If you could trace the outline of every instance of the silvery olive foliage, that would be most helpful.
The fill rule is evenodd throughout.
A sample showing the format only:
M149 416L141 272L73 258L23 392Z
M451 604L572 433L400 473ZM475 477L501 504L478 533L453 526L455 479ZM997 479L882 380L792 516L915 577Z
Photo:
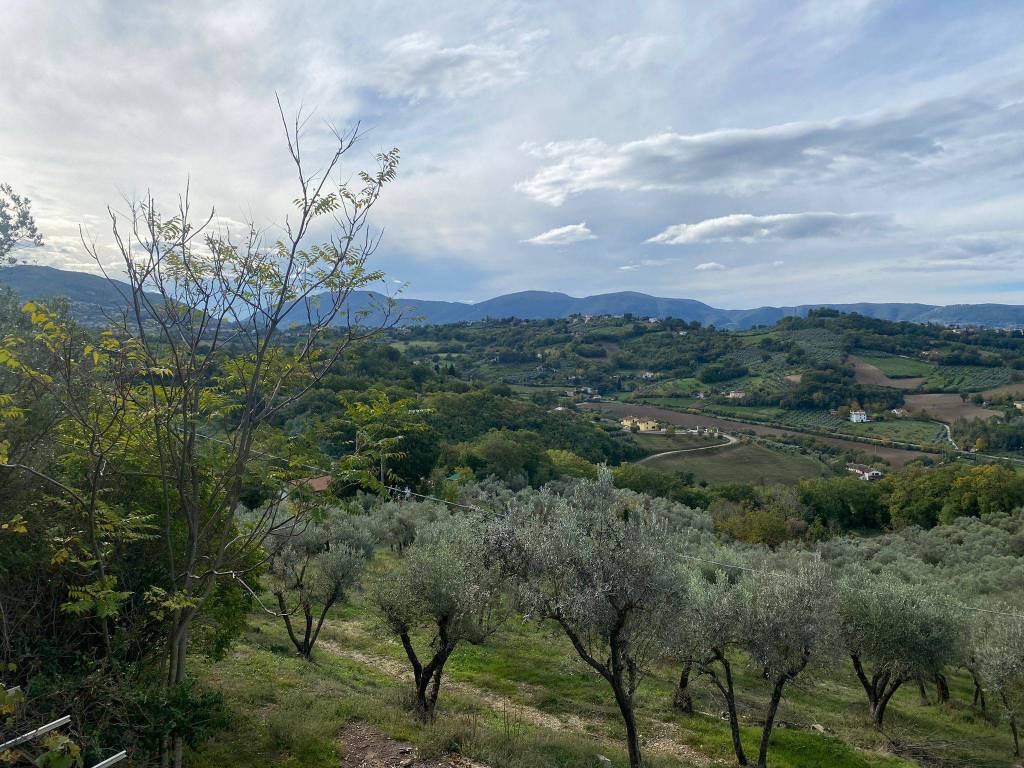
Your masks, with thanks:
M863 567L870 573L873 580L899 581L933 587L958 599L980 601L989 596L1012 602L1018 610L1024 606L1024 511L1020 510L989 514L981 518L961 517L948 524L925 530L914 526L879 536L867 537L843 536L822 543L816 547L822 558L840 571ZM795 547L780 549L779 558L786 558L799 552Z
M978 672L983 683L998 702L1011 731L1015 756L1021 756L1019 728L1021 718L1024 714L1024 619L1005 616L991 622L983 640L979 643L976 654Z
M375 585L372 597L386 627L400 639L413 669L417 710L424 721L432 718L440 689L444 665L461 642L482 643L500 626L506 617L502 569L492 553L493 524L476 515L466 513L441 517L418 528L415 540L398 566Z
M401 553L415 541L419 528L446 517L450 514L448 507L441 503L432 501L386 501L373 511L380 527L381 541L393 551Z
M328 613L335 604L345 599L348 592L356 586L372 556L378 534L374 522L366 516L352 515L340 510L329 510L324 520L310 520L298 531L271 535L266 542L273 591L290 639L301 656L310 658Z
M868 697L870 713L876 726L881 727L888 702L903 683L916 679L930 679L962 658L966 628L960 614L938 599L929 590L895 581L884 581L854 576L845 581L840 591L839 608L839 634L843 651L849 655L858 678Z
M750 660L772 689L764 718L757 765L762 768L766 767L768 749L775 718L786 684L797 678L812 661L823 661L833 654L837 645L836 578L832 570L820 562L812 562L792 572L757 574L743 582L744 622L742 645Z
M689 702L688 682L692 670L708 679L720 694L728 714L734 751L739 765L747 765L747 760L740 736L732 660L733 655L743 644L746 627L747 593L739 580L744 574L738 570L727 571L720 569L709 573L701 571L691 575L687 586L686 610L679 613L674 621L665 625L668 636L667 645L684 664L676 696L678 701ZM693 711L691 705L682 709Z
M640 765L640 748L633 703L636 690L646 672L666 651L663 627L683 610L686 579L674 555L673 538L661 504L640 494L614 489L609 472L601 471L598 481L580 481L567 485L560 495L549 489L522 493L510 502L501 542L508 562L518 569L519 598L527 615L558 624L582 660L609 683L624 721L631 767Z

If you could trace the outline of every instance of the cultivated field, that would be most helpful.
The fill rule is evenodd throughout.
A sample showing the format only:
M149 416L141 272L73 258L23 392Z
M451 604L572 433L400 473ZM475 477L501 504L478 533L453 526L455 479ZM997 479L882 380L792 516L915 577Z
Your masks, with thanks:
M918 389L924 382L924 377L892 378L875 365L857 356L852 355L847 359L854 369L855 378L858 383L867 385L882 386L905 390Z
M739 482L767 484L795 484L806 478L829 476L833 473L824 463L810 456L773 450L754 444L739 444L712 451L697 451L657 457L645 462L644 466L667 472L691 472L697 481L712 484Z
M877 368L885 375L892 378L905 378L926 377L934 372L936 365L928 362L898 355L878 355L869 353L857 355L857 359Z
M685 427L703 426L720 428L727 431L748 430L758 435L769 436L795 435L805 437L806 433L782 428L756 424L749 424L704 414L691 414L656 406L606 402L604 403L588 403L584 407L621 416L647 416ZM856 450L871 453L895 467L901 467L913 460L931 455L923 452L869 444L840 438L813 435L816 441L845 450Z
M686 433L678 433L674 435L643 433L633 434L633 440L641 447L653 454L673 450L687 450L695 448L708 448L727 445L727 441L722 438L711 435L697 435Z
M938 393L934 394L917 394L905 396L906 409L915 415L927 412L931 417L947 423L952 423L963 418L988 418L999 415L998 411L987 409L975 404L969 399L965 402L958 394L948 393Z

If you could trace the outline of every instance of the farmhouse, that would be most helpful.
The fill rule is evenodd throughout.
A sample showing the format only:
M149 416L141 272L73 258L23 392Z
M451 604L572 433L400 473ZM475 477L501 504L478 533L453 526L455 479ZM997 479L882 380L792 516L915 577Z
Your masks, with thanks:
M847 464L847 471L857 474L860 479L869 481L881 479L884 475L882 471L864 464Z
M621 419L621 423L624 429L631 431L649 432L658 430L659 426L657 420L631 417Z
M732 390L727 393L726 397L729 399L741 399L745 397L745 391L739 390Z
M852 410L849 414L849 421L855 423L865 423L870 420L867 413L863 410Z

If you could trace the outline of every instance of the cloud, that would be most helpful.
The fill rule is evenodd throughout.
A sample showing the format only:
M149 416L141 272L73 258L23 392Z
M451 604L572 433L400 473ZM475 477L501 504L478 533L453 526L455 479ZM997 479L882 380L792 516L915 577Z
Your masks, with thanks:
M566 245L589 240L597 239L584 222L580 223L569 225L549 230L529 239L522 241L533 245Z
M719 262L712 261L710 262L706 262L699 264L693 268L697 271L723 271L727 269L727 267Z
M891 217L883 214L863 213L842 214L827 212L804 212L757 216L748 214L735 214L704 220L697 223L673 225L646 241L650 243L679 244L774 241L876 234L894 229Z
M1020 123L1023 103L993 104L966 96L928 101L897 111L887 110L824 121L799 121L758 128L725 129L693 134L665 132L618 144L609 144L597 138L541 144L524 144L523 151L548 163L515 188L536 201L559 207L570 197L595 190L625 191L692 190L744 195L790 185L814 185L864 177L885 177L893 173L927 167L978 153L1003 156L999 149L1024 147L1024 128Z
M436 95L451 99L471 97L485 91L517 82L525 78L529 72L527 61L534 45L546 36L542 30L477 42L447 46L439 35L427 32L416 32L402 36L386 44L376 84L379 90L386 95L417 101Z

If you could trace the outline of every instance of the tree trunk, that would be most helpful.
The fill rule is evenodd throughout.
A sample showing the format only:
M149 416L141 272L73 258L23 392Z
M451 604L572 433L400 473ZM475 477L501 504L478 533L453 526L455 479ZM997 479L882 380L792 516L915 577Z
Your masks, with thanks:
M693 661L687 660L682 667L678 685L674 693L673 702L673 707L680 712L689 715L693 714L693 703L692 698L689 692L689 680L693 665Z
M936 692L938 703L948 703L950 696L950 694L946 677L940 672L935 675Z
M880 730L882 729L885 712L888 704L893 696L905 680L898 678L892 681L876 700L872 708L872 713L874 725Z
M921 706L926 706L930 704L930 702L922 679L918 676L917 681L919 696L919 702Z
M974 687L972 706L980 706L980 708L983 713L987 713L987 708L984 690L976 673L973 669L969 669Z
M186 655L191 621L194 614L194 609L188 608L180 611L176 614L172 625L169 637L167 685L171 688L184 682L186 678ZM171 765L175 768L183 768L183 737L179 734L172 734L170 741Z
M616 701L618 705L625 725L627 741L629 764L630 768L641 768L641 755L632 698L624 688L621 678L614 676L611 682Z
M729 661L721 651L716 651L710 662L718 661L723 671L725 680L724 684L709 663L702 664L701 671L708 676L718 690L727 706L730 729L733 746L738 765L743 766L749 765L743 748L740 736L738 717L735 702L734 685Z
M725 695L729 719L731 736L737 761L740 766L746 766L748 762L742 744L735 699L734 683L730 663L724 654L718 654L718 660L724 671L726 683Z
M1019 730L1016 715L1010 707L1004 692L1000 692L1000 696L1003 704L1008 713L1008 720L1013 741L1013 745L1014 749L1013 753L1014 757L1021 757Z
M766 768L767 764L767 756L772 729L785 684L788 678L787 676L783 676L777 679L773 688L762 732L760 744L757 768Z

